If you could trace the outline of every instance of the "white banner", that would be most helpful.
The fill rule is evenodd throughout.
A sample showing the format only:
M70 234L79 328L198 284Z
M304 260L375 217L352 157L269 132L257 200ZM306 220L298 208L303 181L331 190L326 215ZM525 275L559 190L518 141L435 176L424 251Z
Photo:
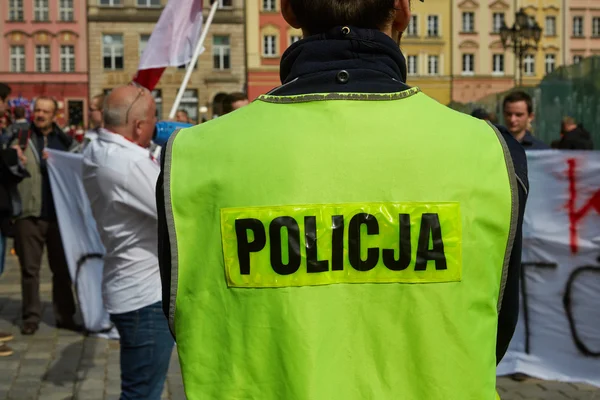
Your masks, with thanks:
M112 327L109 316L103 305L102 292L103 266L103 258L105 251L98 233L89 202L83 186L81 173L83 161L83 155L59 151L47 150L49 154L48 167L54 201L66 258L72 280L76 289L77 295L85 326L88 331L108 334L109 337L115 337L116 331Z
M498 369L498 375L504 375L519 372L542 379L585 383L600 386L600 253L600 152L568 151L528 151L530 190L523 229L524 233L521 309L518 326L508 352Z

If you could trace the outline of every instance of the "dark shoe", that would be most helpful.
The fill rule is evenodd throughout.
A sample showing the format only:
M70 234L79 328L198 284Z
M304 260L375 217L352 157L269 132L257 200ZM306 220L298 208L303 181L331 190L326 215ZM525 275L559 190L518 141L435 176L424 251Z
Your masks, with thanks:
M70 322L64 323L57 323L56 326L59 329L63 329L72 331L77 332L83 332L83 325L77 324L75 322L71 321Z
M39 326L37 323L31 322L25 322L22 327L20 332L24 335L32 335L38 330Z
M1 345L0 346L0 357L4 357L9 356L13 354L13 350L11 348L4 344L3 344Z
M14 338L13 334L4 332L0 332L0 342L7 342L13 340Z
M525 381L529 379L529 376L525 374L521 373L516 373L510 376L512 380L519 382L521 382Z

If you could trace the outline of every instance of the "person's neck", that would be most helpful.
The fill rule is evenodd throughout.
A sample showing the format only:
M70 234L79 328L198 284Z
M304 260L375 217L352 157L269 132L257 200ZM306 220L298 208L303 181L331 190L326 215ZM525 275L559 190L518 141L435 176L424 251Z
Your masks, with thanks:
M53 127L52 126L41 129L38 129L41 134L45 136L47 136L53 131Z
M137 145L141 147L145 147L139 143L135 140L133 138L131 134L119 128L108 127L104 127L104 129L108 130L110 132L121 136L128 141Z
M20 118L15 121L17 123L23 123L28 121L24 118Z
M513 133L513 137L519 142L523 142L522 141L528 132L525 130L524 131L516 133Z

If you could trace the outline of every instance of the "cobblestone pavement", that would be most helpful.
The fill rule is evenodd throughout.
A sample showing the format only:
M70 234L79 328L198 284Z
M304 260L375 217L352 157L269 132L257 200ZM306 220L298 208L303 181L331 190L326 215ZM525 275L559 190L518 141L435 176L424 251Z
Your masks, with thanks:
M0 331L11 332L16 336L8 345L15 351L12 356L0 358L0 399L31 400L118 400L120 391L119 364L119 346L117 341L82 336L81 334L55 328L51 300L50 270L45 264L42 269L41 290L44 307L42 323L38 332L32 336L22 336L19 329L21 300L20 277L17 258L7 254L5 273L0 278ZM498 385L502 400L540 399L547 400L600 400L600 389L584 385L542 381L530 379L523 382L517 382L507 378L500 378ZM176 353L174 351L162 399L181 400L185 399Z

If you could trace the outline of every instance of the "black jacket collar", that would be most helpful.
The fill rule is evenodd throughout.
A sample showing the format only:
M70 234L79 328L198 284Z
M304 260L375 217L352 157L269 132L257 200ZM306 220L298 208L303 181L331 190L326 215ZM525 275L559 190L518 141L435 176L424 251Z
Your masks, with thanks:
M280 96L313 93L386 93L397 92L408 89L406 85L406 63L403 55L396 44L390 37L379 31L366 29L337 27L326 33L312 36L293 44L284 54L281 62L280 75L283 85L269 94ZM346 72L347 79L343 79L342 71Z

